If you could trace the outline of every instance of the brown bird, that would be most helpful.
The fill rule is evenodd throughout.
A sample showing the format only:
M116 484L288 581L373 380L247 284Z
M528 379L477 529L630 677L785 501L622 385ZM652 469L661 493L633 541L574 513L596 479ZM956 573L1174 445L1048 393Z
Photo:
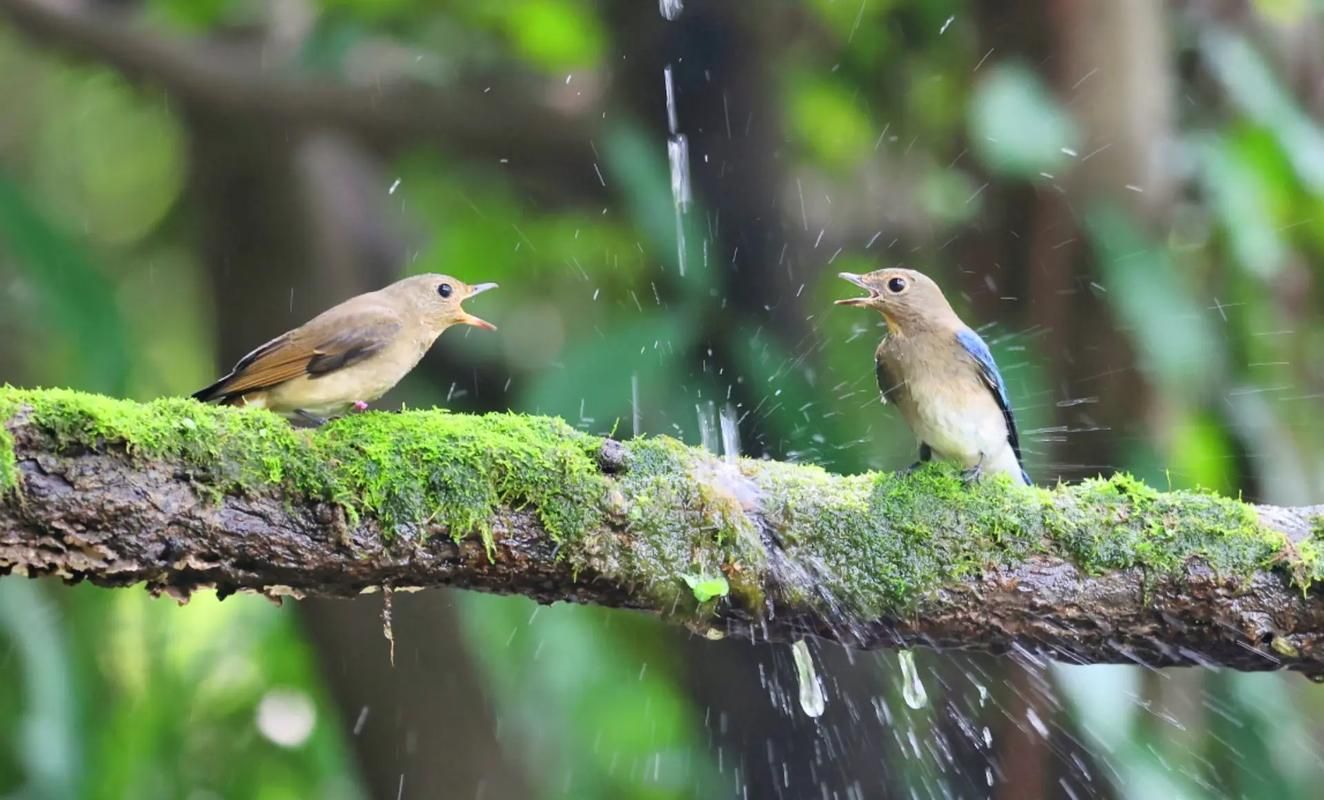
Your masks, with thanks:
M496 326L463 310L461 301L497 286L494 282L470 286L447 275L425 274L403 279L382 289L356 296L326 311L299 327L277 337L244 356L226 376L192 395L198 401L263 408L318 424L351 408L363 409L394 386L414 368L441 333L454 324L466 324L493 331Z

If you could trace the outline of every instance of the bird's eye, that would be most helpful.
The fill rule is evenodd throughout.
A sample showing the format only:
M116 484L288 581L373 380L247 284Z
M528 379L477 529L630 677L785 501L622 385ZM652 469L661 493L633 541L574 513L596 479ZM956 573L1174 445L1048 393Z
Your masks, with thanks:
M895 294L899 294L905 289L907 284L904 278L897 277L892 277L886 284L888 291Z
M453 287L448 283L442 283L437 288L438 294L443 298L449 298L453 292Z

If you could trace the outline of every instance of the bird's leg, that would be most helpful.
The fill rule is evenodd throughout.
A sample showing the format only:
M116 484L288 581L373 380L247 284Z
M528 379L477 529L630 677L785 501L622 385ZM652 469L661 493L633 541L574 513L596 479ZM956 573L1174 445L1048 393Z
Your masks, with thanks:
M369 406L365 401L359 400L353 403L352 407L354 411L358 412L362 412L367 410Z
M302 409L296 409L294 413L302 420L314 426L319 427L327 423L328 419L324 417L318 416Z
M984 454L981 450L979 459L974 466L962 471L961 476L963 480L966 484L970 484L976 482L982 477L983 471L982 465L984 460Z
M906 474L910 474L921 468L926 463L932 459L932 449L927 443L921 442L919 449L919 459L906 470Z

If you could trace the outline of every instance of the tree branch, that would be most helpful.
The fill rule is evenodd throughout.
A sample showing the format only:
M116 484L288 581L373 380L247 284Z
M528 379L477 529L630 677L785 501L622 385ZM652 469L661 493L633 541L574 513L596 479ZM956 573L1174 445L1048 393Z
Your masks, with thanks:
M936 466L907 475L833 476L813 466L744 460L729 462L665 438L619 442L576 432L558 420L509 414L466 416L439 411L362 414L307 431L260 410L214 408L175 398L143 405L66 391L0 388L0 574L50 575L112 587L137 584L184 599L199 588L298 596L350 596L367 591L448 585L652 611L708 634L786 641L809 633L859 647L919 645L1009 651L1080 663L1222 665L1245 670L1289 669L1324 674L1324 604L1318 591L1324 508L1257 507L1207 494L1155 491L1126 476L1048 490L1018 488L997 480L967 488L952 471Z
M288 76L262 67L260 53L239 46L197 41L177 41L148 33L119 13L89 8L84 3L46 0L6 0L0 4L0 17L38 43L112 67L132 80L160 87L182 101L217 113L253 117L269 123L340 130L386 146L424 142L507 159L515 167L532 152L539 161L574 166L582 179L592 175L591 114L553 107L546 92L532 92L528 86L450 86L445 89L397 81L386 85L356 86Z

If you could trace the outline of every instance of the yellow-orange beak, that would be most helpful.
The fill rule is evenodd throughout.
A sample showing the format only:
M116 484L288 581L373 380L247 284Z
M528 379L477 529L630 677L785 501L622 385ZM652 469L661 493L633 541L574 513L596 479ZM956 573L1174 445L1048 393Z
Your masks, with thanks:
M497 330L496 326L491 323L461 309L457 322L461 324L466 324L486 330L493 331ZM471 286L468 294L465 299L469 299L473 296L492 289L498 288L498 284L489 282Z
M860 287L866 291L868 295L864 297L859 297L836 300L835 304L839 305L854 306L863 306L868 305L870 300L878 296L878 291L866 284L861 275L845 272L840 272L839 277L852 283Z

